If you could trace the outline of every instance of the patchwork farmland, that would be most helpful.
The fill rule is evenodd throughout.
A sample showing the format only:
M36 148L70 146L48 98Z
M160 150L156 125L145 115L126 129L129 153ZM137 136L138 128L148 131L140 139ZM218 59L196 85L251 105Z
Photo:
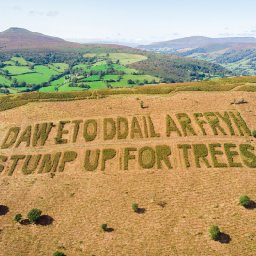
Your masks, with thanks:
M127 67L127 65L148 59L145 55L122 53L106 53L94 54L84 54L79 64L68 64L63 62L59 63L49 61L47 64L38 64L27 60L18 54L3 62L0 66L0 92L5 93L13 93L34 91L47 92L62 92L82 90L92 90L108 88L117 88L130 87L148 84L155 84L159 82L161 78L146 74L135 69Z

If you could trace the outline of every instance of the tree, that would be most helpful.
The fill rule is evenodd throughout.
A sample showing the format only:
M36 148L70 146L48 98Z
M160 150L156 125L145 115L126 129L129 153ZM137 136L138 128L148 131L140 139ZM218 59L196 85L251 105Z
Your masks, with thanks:
M108 225L106 224L101 224L101 228L105 233L108 229Z
M19 213L15 215L14 220L19 223L20 223L20 222L22 219L22 215Z
M240 204L241 205L246 208L247 207L249 207L251 203L251 199L246 195L242 195L244 196L241 196L239 200Z
M66 255L62 252L57 251L53 253L53 256L64 256Z
M138 204L137 203L133 203L132 206L132 208L134 212L138 212L139 208Z
M221 233L219 227L215 225L214 225L212 226L211 226L209 230L209 234L212 240L213 240L217 241L219 238Z
M28 212L27 217L31 224L32 223L36 223L40 217L42 213L42 211L40 209L34 208Z
M130 79L126 82L130 85L131 85L136 83L132 80Z

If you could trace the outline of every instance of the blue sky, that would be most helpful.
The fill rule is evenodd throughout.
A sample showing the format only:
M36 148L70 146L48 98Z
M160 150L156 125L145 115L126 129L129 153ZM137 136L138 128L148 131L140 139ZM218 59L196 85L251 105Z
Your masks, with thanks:
M166 40L185 36L198 35L217 37L221 36L225 37L230 36L256 36L256 0L245 0L241 1L235 0L125 0L48 0L41 1L31 0L14 0L4 1L0 0L0 30L2 31L10 27L21 27L47 34L64 38L73 39L95 39L140 42L148 42Z

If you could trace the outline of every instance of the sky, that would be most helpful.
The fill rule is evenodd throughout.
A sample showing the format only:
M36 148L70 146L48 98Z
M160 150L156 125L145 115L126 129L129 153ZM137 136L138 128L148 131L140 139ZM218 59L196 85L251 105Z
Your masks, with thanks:
M177 38L197 35L215 37L242 36L256 36L256 0L67 0L45 0L41 1L35 0L0 0L0 31L4 31L10 27L21 27L29 30L76 41L98 40L109 41L122 41L138 43L146 43L162 41Z

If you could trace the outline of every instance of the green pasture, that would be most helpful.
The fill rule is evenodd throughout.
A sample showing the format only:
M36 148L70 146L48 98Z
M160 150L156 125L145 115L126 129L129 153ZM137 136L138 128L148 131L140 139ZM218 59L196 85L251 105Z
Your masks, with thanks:
M0 85L7 85L7 86L11 85L11 81L9 80L5 77L1 75L0 76Z
M136 54L120 53L111 53L110 52L109 57L113 62L116 62L118 59L122 65L126 65L134 63L148 59L147 58L147 57L143 55Z
M48 66L51 70L52 69L57 72L62 73L66 71L69 67L69 65L65 63L51 63L53 64L48 64Z
M19 75L29 73L31 73L36 72L34 70L29 68L30 67L24 66L7 66L2 69L8 71L10 75Z
M87 78L82 79L82 81L97 81L101 80L99 75L93 75Z
M62 77L58 79L53 81L50 83L52 87L53 86L57 86L61 85L65 83L65 76L62 76Z
M103 79L105 81L113 80L116 81L118 80L120 76L118 75L105 75Z

